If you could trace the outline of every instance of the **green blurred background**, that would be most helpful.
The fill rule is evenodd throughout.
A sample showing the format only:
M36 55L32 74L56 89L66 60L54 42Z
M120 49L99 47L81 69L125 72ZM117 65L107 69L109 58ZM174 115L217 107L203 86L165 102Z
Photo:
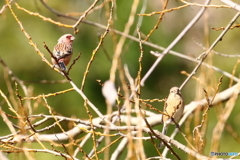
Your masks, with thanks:
M8 8L0 15L0 58L4 60L15 76L25 82L26 86L33 87L34 96L62 91L71 87L70 83L50 84L42 84L37 82L44 80L52 81L63 80L63 76L54 71L44 63L31 45L29 45L28 40L21 31L19 26ZM203 49L196 44L194 40L206 46L214 41L221 32L210 29L212 27L218 28L225 27L236 13L234 9L213 8L209 8L206 13L173 49L173 50L195 58L203 52ZM165 98L172 86L179 86L187 77L180 73L183 69L189 73L192 71L196 64L172 55L166 55L158 66L147 80L141 91L141 98L146 99ZM121 36L115 34L116 42L112 38L111 33L109 33L104 42L98 51L91 67L85 83L84 92L92 103L105 115L106 109L105 101L101 93L101 87L96 80L100 80L103 82L109 78L109 71L111 67L111 62L107 56L113 57L115 46ZM45 21L36 16L32 16L22 11L17 9L13 2L12 7L27 32L47 59L50 60L50 56L43 46L43 42L46 42L48 47L52 49L61 35L69 33L73 34L73 29L61 27ZM74 48L74 58L78 53L82 53L80 58L70 72L70 76L75 84L80 88L86 67L94 50L98 44L100 35L105 31L85 23L80 23L79 27L79 33L75 35ZM200 7L193 6L166 13L158 28L149 38L149 42L166 48L189 22L199 10ZM72 91L65 94L54 97L47 98L48 103L57 113L67 117L76 117L82 119L89 118L85 111L83 100L76 92ZM140 54L139 43L131 40L127 39L124 46L121 56L123 64L127 64L129 68L131 76L136 78L138 69L138 59ZM57 0L53 1L46 1L48 5L62 13L77 12L83 12L95 1L91 0ZM116 30L123 31L132 7L133 0L120 0L116 2L114 10L113 25ZM229 31L222 40L213 50L226 54L239 54L239 41L240 33L238 28ZM25 1L19 0L18 4L22 7L65 24L74 24L75 21L56 16L44 7L40 1L34 0ZM137 37L136 31L139 18L144 18L140 30L143 35L147 35L157 22L159 15L141 17L136 14L134 23L129 34ZM238 58L229 58L216 55L212 55L207 61L227 72L231 73ZM191 80L182 91L186 104L194 100L204 98L202 89L198 89L196 86L198 82ZM231 136L228 132L224 131L222 137L220 144L220 151L225 152L238 152L239 144ZM209 124L207 129L205 155L209 155L212 135L212 130L217 122L217 112L214 108L209 111ZM144 53L142 64L143 68L142 77L154 62L156 58L149 53L153 48L143 45ZM86 19L87 20L102 24L107 25L106 8L103 8L88 15ZM237 103L228 122L238 133L240 124L239 117L239 103ZM150 13L156 11L161 11L163 6L163 1L153 0L147 2L147 8L145 13ZM2 67L0 67L0 88L5 95L9 95L4 78ZM146 148L146 154L148 157L157 155L151 143L149 141L145 142ZM221 74L212 71L211 77L206 78L206 84L211 85L212 82L217 82ZM49 114L47 109L43 104L33 109L34 114ZM0 137L10 133L2 119L0 119L1 131ZM168 8L176 7L184 4L176 0L169 1ZM230 79L225 77L219 91L228 88ZM61 159L48 154L38 153L37 159L48 158ZM1 96L0 98L1 106L5 112L10 113L7 105ZM164 103L158 103L154 102L152 106L161 110ZM200 69L196 76L212 70L206 69ZM140 0L137 13L140 13L144 2ZM177 153L181 155L184 159L188 157L184 152L177 150ZM239 67L237 67L235 76L239 77ZM116 86L121 84L119 79L116 79ZM0 6L4 5L6 1L0 1ZM219 4L219 1L212 1L212 4ZM193 2L203 3L200 0ZM196 95L201 95L201 97L196 98ZM183 137L178 135L176 139ZM21 88L19 92L23 95ZM93 110L91 113L96 116ZM212 87L216 88L216 83ZM13 155L12 159L17 159ZM207 89L207 86L201 86ZM57 128L54 132L58 132ZM156 129L161 127L157 126Z

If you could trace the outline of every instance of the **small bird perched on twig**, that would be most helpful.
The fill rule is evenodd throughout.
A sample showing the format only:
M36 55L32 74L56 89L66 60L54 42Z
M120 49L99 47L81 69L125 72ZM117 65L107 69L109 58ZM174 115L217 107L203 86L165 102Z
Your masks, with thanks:
M178 87L172 87L170 90L169 96L168 96L166 101L165 102L164 109L164 113L166 113L166 115L163 115L162 119L163 123L163 127L162 132L165 136L166 135L169 124L174 124L178 122L182 116L183 115L184 107L184 102L180 91ZM163 144L163 142L160 142L159 147L160 148L162 148ZM174 123L173 121L174 119Z
M58 42L56 46L54 47L53 51L53 55L56 59L52 58L53 67L57 67L66 72L67 70L67 69L66 65L70 62L73 52L73 46L72 48L73 40L76 38L70 34L66 34L62 36L58 39ZM57 60L57 63L56 61Z

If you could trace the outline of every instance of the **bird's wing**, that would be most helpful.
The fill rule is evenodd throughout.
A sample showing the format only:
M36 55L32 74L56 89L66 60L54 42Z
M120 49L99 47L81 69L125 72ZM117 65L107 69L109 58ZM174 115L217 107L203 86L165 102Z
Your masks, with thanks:
M58 43L54 48L54 49L53 53L56 58L59 59L63 58L71 54L72 54L72 47L69 45L67 45L63 43Z
M165 112L171 117L173 117L176 112L181 105L182 104L181 100L177 99L171 100L173 99L168 99L165 104L167 105L165 105L166 109L165 107Z

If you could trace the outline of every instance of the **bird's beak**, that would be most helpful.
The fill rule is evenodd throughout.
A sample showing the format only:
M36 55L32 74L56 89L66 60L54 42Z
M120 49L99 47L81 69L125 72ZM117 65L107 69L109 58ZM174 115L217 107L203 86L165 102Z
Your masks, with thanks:
M178 90L176 90L175 95L180 94L180 91Z
M74 36L71 36L70 40L72 41L76 38Z

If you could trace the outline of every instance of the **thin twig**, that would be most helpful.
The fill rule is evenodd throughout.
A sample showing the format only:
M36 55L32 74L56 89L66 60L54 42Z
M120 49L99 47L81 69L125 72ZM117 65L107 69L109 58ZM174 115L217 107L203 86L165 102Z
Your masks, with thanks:
M6 3L5 6L4 4L0 10L0 16L2 14L8 5ZM13 0L10 0L9 3L12 3Z
M116 71L119 65L120 60L120 56L122 52L123 47L127 37L123 36L121 36L116 47L114 54L111 68L110 73L110 77L109 79L113 82L115 82ZM128 21L125 25L123 33L126 34L128 34L129 33L132 26L134 22L136 11L137 13L137 8L139 1L140 0L134 0L132 6L129 18L128 17Z
M147 80L150 75L154 70L165 55L179 42L182 38L193 26L200 18L203 14L206 9L207 8L202 7L197 14L192 20L175 39L167 48L163 51L162 56L158 57L157 59L147 72L143 77L141 81L141 85L144 86L145 81ZM205 0L207 1L203 4L206 5L211 1L209 0ZM181 90L181 86L179 89Z
M202 65L207 66L205 67L211 68L227 77L235 79L233 80L237 82L240 80L236 77L232 77L232 75L227 72L224 71L218 68L205 63L202 63ZM169 54L171 54L173 55L189 61L196 63L200 62L199 61L184 54L181 54L177 52L170 50L169 49ZM57 11L53 9L44 3L43 0L40 0L43 4L45 7L58 16L73 20L78 20L77 18L70 16L68 16ZM114 29L110 28L109 27L109 31L111 31L117 34L125 37L134 41L138 42L138 38L135 37L124 33ZM102 29L106 29L106 26L103 25L98 23L86 20L84 20L81 22L88 24ZM146 41L143 41L143 44L156 49L159 50L166 50L166 48L160 46Z
M197 71L203 62L207 57L211 50L215 47L218 42L222 40L223 36L226 34L229 29L237 19L240 15L240 12L238 12L229 23L225 29L224 30L213 43L208 50L201 55L199 56L200 60L198 64L194 69L188 78L183 82L179 89L181 90L191 78L194 74L196 74Z
M73 29L74 27L76 34L78 31L77 27L84 18L86 18L86 17L90 11L94 8L99 1L100 0L95 0L89 8L85 11L83 15L81 15L77 22L73 25Z
M105 38L109 32L111 22L112 18L114 3L115 2L111 1L112 2L111 7L111 12L110 12L108 21L105 31L100 37L99 43L98 43L97 47L93 50L92 55L87 65L84 75L82 82L81 89L82 90L84 89L84 85L88 74L89 72L89 68L90 70L91 64L92 64L94 59L95 59L96 54L98 51L100 47L103 43Z
M73 66L80 57L81 55L81 53L78 54L78 55L73 61L68 70L67 74L69 74L69 73Z
M159 17L157 22L151 31L149 32L144 41L147 41L152 34L158 27L160 23L161 22L162 22L163 17L165 14L165 12L161 13ZM163 9L164 11L167 7L167 3L168 5L169 0L167 0L164 2ZM139 15L141 15L140 13Z

